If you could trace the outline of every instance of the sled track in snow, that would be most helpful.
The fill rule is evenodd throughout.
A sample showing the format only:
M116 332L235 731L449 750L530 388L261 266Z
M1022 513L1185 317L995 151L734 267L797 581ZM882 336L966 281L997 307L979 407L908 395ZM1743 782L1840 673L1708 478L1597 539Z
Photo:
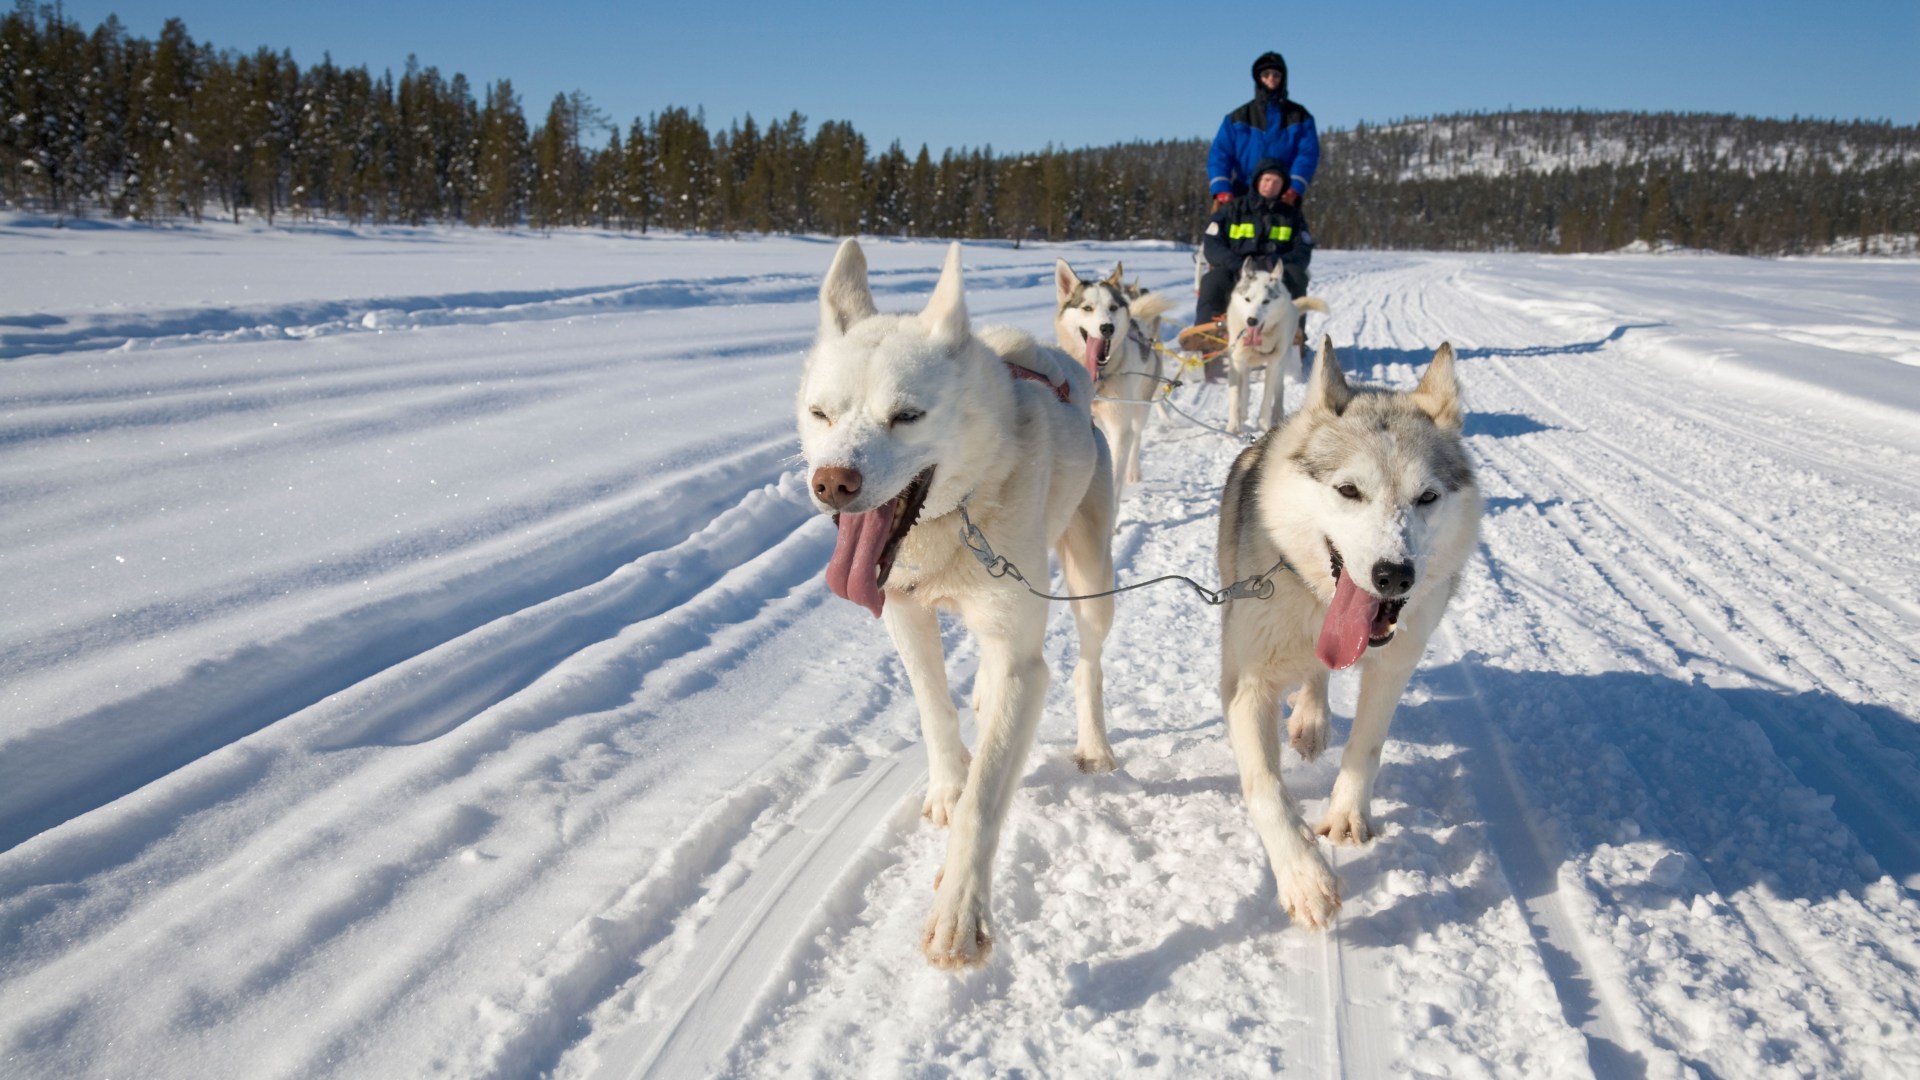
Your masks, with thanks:
M1645 1066L1636 1032L1622 1022L1634 1013L1625 987L1596 966L1570 908L1572 904L1554 868L1560 864L1555 842L1530 822L1535 820L1505 749L1501 746L1480 689L1468 664L1454 667L1463 683L1449 695L1470 705L1476 717L1449 725L1455 740L1472 754L1475 764L1465 770L1466 784L1482 813L1489 845L1534 943L1538 959L1551 980L1563 1018L1586 1039L1589 1064L1598 1080L1620 1080L1644 1074ZM1458 654L1461 645L1444 622L1434 638Z
M669 521L646 521L649 499L554 539L534 554L487 567L482 581L381 599L309 626L291 640L258 643L224 660L206 662L185 683L161 687L78 718L47 736L17 739L8 750L18 760L45 757L44 782L0 794L0 851L111 801L334 695L363 684L384 698L355 727L332 734L326 747L417 742L436 737L509 695L591 641L606 637L630 619L645 619L680 603L757 550L671 537L683 522L710 516L725 523L789 454L783 438L715 464L703 498ZM62 748L76 738L109 739L119 752L86 760L92 774L77 782ZM142 739L140 718L156 714L193 720ZM811 515L797 501L759 500L795 526ZM684 575L685 581L662 589L664 579ZM381 690L382 678L405 689Z
M871 844L875 830L905 831L919 823L913 797L926 782L924 751L917 747L877 762L805 801L768 809L749 828L762 829L770 819L787 818L776 839L756 853L751 872L706 913L689 912L680 919L691 939L672 959L672 967L648 985L637 1006L643 1018L625 1029L602 1050L594 1080L632 1080L711 1075L734 1045L763 997L804 974L799 970L807 943L831 909L848 906L884 856Z

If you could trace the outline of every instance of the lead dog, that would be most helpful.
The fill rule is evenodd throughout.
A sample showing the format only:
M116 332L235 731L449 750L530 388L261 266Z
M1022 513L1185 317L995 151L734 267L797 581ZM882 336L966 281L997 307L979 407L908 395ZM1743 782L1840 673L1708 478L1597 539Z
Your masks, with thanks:
M1349 386L1327 339L1323 339L1301 409L1237 457L1223 493L1218 552L1222 582L1268 572L1282 558L1293 570L1274 573L1275 594L1268 600L1235 599L1223 614L1221 697L1250 815L1273 865L1281 905L1300 924L1325 927L1340 903L1337 883L1282 779L1277 724L1281 699L1296 686L1287 732L1294 749L1310 760L1326 747L1328 736L1328 672L1358 665L1361 679L1356 715L1325 816L1316 831L1334 843L1364 844L1376 833L1369 807L1381 751L1396 705L1456 587L1457 578L1475 547L1483 503L1461 438L1462 414L1451 345L1441 346L1413 392Z
M828 568L829 588L881 615L906 667L921 716L931 778L922 813L937 825L951 825L948 850L921 947L932 964L949 968L979 966L990 951L989 897L993 854L1040 717L1049 672L1042 651L1048 603L1007 580L990 577L962 540L961 508L1000 554L1031 573L1058 552L1068 593L1079 595L1111 590L1114 504L1108 446L1091 421L1092 379L1072 359L1016 330L992 327L973 333L964 300L959 244L952 245L931 300L918 315L877 314L861 249L850 239L842 244L820 288L821 325L806 362L797 402L798 429L817 508L836 517L837 543ZM1077 762L1083 771L1105 772L1116 766L1105 729L1101 653L1113 619L1113 600L1108 597L1073 602L1080 648L1073 679L1078 715ZM948 687L936 607L958 612L981 646L976 686L977 748L971 759L960 739L958 716Z
M1145 326L1165 314L1175 304L1171 296L1148 292L1131 299L1121 283L1123 268L1117 264L1111 276L1098 281L1085 281L1063 260L1056 260L1056 339L1061 349L1079 357L1095 384L1094 421L1107 439L1113 455L1115 500L1117 504L1126 483L1139 483L1141 450L1152 401L1164 382L1161 359L1145 337Z
M1294 343L1304 312L1329 313L1324 302L1314 297L1291 298L1279 272L1256 265L1259 260L1250 258L1244 261L1226 310L1224 327L1232 343L1228 355L1229 379L1229 432L1238 435L1244 426L1251 371L1264 367L1266 374L1262 400L1255 418L1257 424L1267 430L1278 426L1284 406L1284 388L1287 381L1299 382L1303 375L1301 350Z

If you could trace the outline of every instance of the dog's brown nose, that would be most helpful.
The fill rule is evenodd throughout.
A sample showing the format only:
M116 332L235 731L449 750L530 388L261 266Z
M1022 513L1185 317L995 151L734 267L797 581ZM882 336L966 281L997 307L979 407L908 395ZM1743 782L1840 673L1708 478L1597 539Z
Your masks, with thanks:
M814 496L821 502L837 510L843 508L858 495L862 487L862 476L857 470L838 467L823 467L815 471L812 478Z

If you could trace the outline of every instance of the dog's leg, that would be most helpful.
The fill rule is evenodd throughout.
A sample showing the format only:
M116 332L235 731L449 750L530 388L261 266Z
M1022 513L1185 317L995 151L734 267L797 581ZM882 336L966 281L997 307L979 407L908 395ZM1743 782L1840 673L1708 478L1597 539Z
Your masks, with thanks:
M1021 776L1041 712L1048 675L1042 652L1046 612L1043 601L1016 596L1009 601L1029 610L1009 612L1006 599L993 605L995 610L968 612L968 625L981 631L979 738L964 792L955 807L947 854L923 937L922 950L933 965L952 970L984 965L992 945L988 916L992 863L1002 825Z
M1143 405L1134 406L1130 405L1123 438L1125 449L1117 452L1117 459L1124 464L1123 474L1124 482L1130 484L1141 483L1140 458L1143 433L1147 416L1147 407Z
M1391 719L1423 649L1423 642L1403 641L1380 650L1363 673L1350 737L1341 759L1341 765L1324 818L1316 830L1334 843L1366 844L1377 832L1370 814L1371 797Z
M1277 385L1280 381L1275 363L1270 362L1266 365L1260 401L1255 413L1255 423L1264 429L1273 427L1275 422L1273 415L1274 411Z
M1295 922L1310 928L1326 928L1340 904L1338 884L1281 776L1277 720L1283 685L1267 672L1241 665L1230 643L1225 650L1222 692L1229 736L1239 769L1243 792L1253 824L1269 855L1275 876L1280 904ZM1226 636L1232 639L1235 630L1229 625ZM1245 636L1258 635L1250 627ZM1229 611L1229 622L1236 613Z
M1237 435L1242 431L1245 418L1245 401L1250 378L1250 365L1237 356L1230 358L1229 409L1229 418L1227 429L1230 434Z
M947 825L965 784L970 759L959 733L959 724L944 666L944 652L935 611L896 596L883 607L883 620L903 661L918 706L929 765L929 784L922 815L938 827Z
M1330 726L1327 700L1328 674L1325 668L1319 667L1288 700L1291 710L1288 717L1289 742L1303 759L1311 761L1324 751L1328 743Z
M1094 423L1110 453L1102 462L1102 467L1106 468L1111 479L1111 491L1115 506L1119 503L1124 487L1123 470L1120 463L1125 460L1120 455L1126 425L1124 418L1114 411L1115 406L1103 403L1095 406Z
M1078 656L1073 675L1078 724L1074 761L1083 772L1105 773L1117 767L1107 734L1104 712L1103 648L1114 619L1114 598L1109 596L1071 602L1078 635ZM1105 592L1114 588L1111 543L1114 514L1111 494L1097 474L1057 546L1068 596Z
M1126 483L1133 483L1137 478L1131 475L1126 463L1137 445L1137 436L1130 417L1120 410L1129 406L1119 406L1113 418L1112 429L1109 433L1112 453L1112 494L1117 506L1123 494Z

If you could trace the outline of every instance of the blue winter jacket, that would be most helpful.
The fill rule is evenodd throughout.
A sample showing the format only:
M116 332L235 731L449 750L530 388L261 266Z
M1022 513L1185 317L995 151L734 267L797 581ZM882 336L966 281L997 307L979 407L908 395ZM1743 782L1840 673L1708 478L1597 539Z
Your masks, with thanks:
M1313 116L1299 103L1284 98L1276 105L1262 94L1225 117L1211 147L1208 164L1210 192L1241 195L1247 192L1256 166L1262 159L1273 158L1286 165L1291 188L1303 196L1314 175L1319 157L1319 144Z

